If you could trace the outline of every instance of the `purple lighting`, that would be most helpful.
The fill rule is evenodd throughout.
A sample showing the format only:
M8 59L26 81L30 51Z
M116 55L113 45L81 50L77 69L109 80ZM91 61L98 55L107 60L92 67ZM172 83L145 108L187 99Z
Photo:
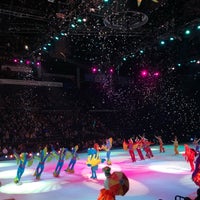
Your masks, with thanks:
M30 63L30 61L28 60L26 60L26 65L29 65Z

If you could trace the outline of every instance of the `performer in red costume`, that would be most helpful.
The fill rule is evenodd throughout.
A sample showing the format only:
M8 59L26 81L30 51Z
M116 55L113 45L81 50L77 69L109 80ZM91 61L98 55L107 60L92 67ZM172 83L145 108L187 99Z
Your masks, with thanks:
M195 150L190 148L187 144L184 144L185 149L185 153L182 155L185 156L185 160L190 163L191 171L194 171L195 168L194 163L195 158L197 154Z
M198 154L198 156L196 160L195 161L195 169L192 174L192 179L195 184L200 187L200 154Z
M138 144L134 143L133 142L132 138L131 137L128 141L128 144L124 139L123 146L124 150L128 150L129 152L129 154L132 160L132 162L136 162L135 153L134 154L134 149L136 149L136 145Z
M133 142L132 138L131 137L128 141L128 148L130 156L131 156L132 162L136 162L136 160L134 150L136 148L134 143Z
M155 136L155 138L158 140L159 144L160 149L159 147L160 150L160 154L161 153L165 152L165 147L164 149L163 144L162 137L160 136Z
M146 153L146 157L149 158L154 157L154 156L150 147L150 146L152 143L148 141L149 140L144 137L145 136L140 136L142 144L143 144L143 148Z
M141 140L136 136L135 141L137 145L136 146L136 150L141 160L145 160L144 155L143 157L142 149L143 145Z

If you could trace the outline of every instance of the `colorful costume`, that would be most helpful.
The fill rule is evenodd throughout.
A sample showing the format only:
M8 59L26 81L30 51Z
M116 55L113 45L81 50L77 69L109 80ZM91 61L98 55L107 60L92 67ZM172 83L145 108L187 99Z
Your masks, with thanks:
M195 169L192 174L192 179L196 185L200 187L200 154L198 154L198 156L196 160L195 161Z
M111 151L113 139L111 138L107 139L106 140L106 144L101 146L103 147L101 149L105 150L106 151L107 163L109 165L111 165L112 164L110 158Z
M154 156L150 147L150 146L152 143L148 141L149 140L145 138L143 137L142 136L141 140L143 147L143 148L146 153L146 157L149 158L150 158Z
M96 171L98 170L98 166L99 164L104 162L105 160L106 159L101 159L98 152L97 153L96 149L92 148L89 148L88 151L88 158L86 164L91 167L91 171L92 175L90 178L95 179L97 178Z
M100 190L100 193L97 200L115 200L115 196L112 191L109 190L109 178L111 174L110 172L111 168L110 168L107 166L103 168L103 172L105 173L106 179L104 182L104 188Z
M17 161L17 164L19 164L18 171L17 169L17 174L14 180L15 183L19 183L23 174L27 163L28 163L28 167L30 167L32 165L33 161L33 155L29 158L28 154L26 153L21 153L20 155L18 154L14 151L14 155Z
M68 150L67 148L61 148L59 152L56 152L53 148L52 146L52 152L54 156L55 156L58 161L54 172L53 173L54 177L58 177L62 168L64 164L64 160L66 159L67 160L71 155L71 154Z
M78 158L79 158L77 153L78 147L78 145L76 145L73 149L72 147L71 155L72 157L68 165L67 169L65 169L65 171L70 173L74 173L74 167Z
M161 136L156 136L154 137L158 140L159 144L160 149L159 147L160 150L160 154L161 153L165 152L165 150L163 146L163 142Z
M145 159L142 153L142 150L141 150L143 146L142 141L138 139L140 138L136 137L135 140L135 141L137 145L136 146L136 150L140 158L140 160L145 160Z
M34 176L37 177L35 178L39 180L44 169L44 165L46 160L49 161L53 158L52 157L50 153L49 155L47 152L47 147L44 148L44 149L40 151L40 155L38 156L33 156L37 159L39 159L39 162L37 167L34 173Z
M185 156L185 160L190 163L191 171L194 171L194 161L197 154L194 149L192 149L186 144L184 144L185 149L185 153L182 155Z
M123 146L124 150L128 150L129 152L129 154L132 160L132 162L136 162L135 154L134 153L134 149L138 148L137 147L137 144L136 143L134 144L132 139L131 138L127 141L129 142L127 144L125 140L123 143Z

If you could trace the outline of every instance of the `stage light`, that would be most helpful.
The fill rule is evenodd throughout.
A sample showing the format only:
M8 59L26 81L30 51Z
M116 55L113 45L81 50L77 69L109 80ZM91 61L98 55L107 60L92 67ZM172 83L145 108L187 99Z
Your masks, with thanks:
M108 0L103 0L103 2L108 3L110 1Z
M78 18L77 21L78 23L82 23L83 20L80 18Z
M158 72L154 72L153 76L154 75L156 77L157 77L161 74Z
M180 67L181 67L181 63L178 63L177 66Z
M200 25L198 25L197 28L197 30L200 30Z
M123 57L123 61L126 61L127 60L126 57Z
M114 69L112 68L109 69L110 74L113 74L114 73Z
M170 41L174 41L174 37L170 37Z
M147 77L148 73L148 71L146 70L142 70L141 73L142 78L143 77Z
M76 28L76 25L72 23L71 26L71 28Z
M26 65L29 65L30 64L30 60L26 60Z
M38 67L42 64L39 62L40 61L36 62L36 66L38 66Z
M144 52L144 50L140 50L140 54L143 54Z
M190 63L196 63L196 60L190 60Z
M192 32L188 29L186 30L185 31L185 35L190 35L191 33Z
M59 40L59 37L57 36L54 38L57 40Z
M14 59L13 62L16 63L18 62L18 59Z
M96 67L92 67L92 73L96 73L97 72L97 68Z
M165 43L165 41L163 40L159 42L161 43L159 44L164 45Z
M87 18L83 18L83 22L86 22L87 20Z
M43 50L45 50L46 52L47 49L44 45Z
M25 50L29 50L29 49L28 45L25 45L24 48Z

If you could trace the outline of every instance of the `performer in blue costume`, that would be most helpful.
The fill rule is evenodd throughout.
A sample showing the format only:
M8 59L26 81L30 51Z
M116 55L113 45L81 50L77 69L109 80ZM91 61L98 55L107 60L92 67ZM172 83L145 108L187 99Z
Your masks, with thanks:
M67 169L64 170L69 173L74 173L74 167L76 163L77 159L79 159L77 152L78 148L78 145L74 146L76 147L73 147L71 152L72 156L72 157L68 165Z
M44 148L44 149L40 151L40 155L38 156L34 156L34 158L39 159L39 162L37 167L34 173L34 177L35 176L37 180L39 180L44 169L44 165L47 159L48 163L52 158L51 154L48 154L47 151L47 147Z
M54 172L53 173L54 177L58 177L62 168L64 164L64 161L68 159L71 155L71 154L68 150L67 148L61 148L59 152L56 152L52 146L52 152L55 157L58 161Z
M14 157L16 158L17 162L17 164L19 164L16 177L15 177L14 181L15 183L19 183L23 174L25 170L26 165L28 162L28 167L30 167L32 165L33 161L33 155L32 155L29 157L27 153L21 153L20 155L14 151Z
M106 152L107 161L107 165L111 165L112 164L111 161L110 157L112 145L113 139L111 138L107 139L106 140L106 144L104 145L102 145L101 149L105 150Z

